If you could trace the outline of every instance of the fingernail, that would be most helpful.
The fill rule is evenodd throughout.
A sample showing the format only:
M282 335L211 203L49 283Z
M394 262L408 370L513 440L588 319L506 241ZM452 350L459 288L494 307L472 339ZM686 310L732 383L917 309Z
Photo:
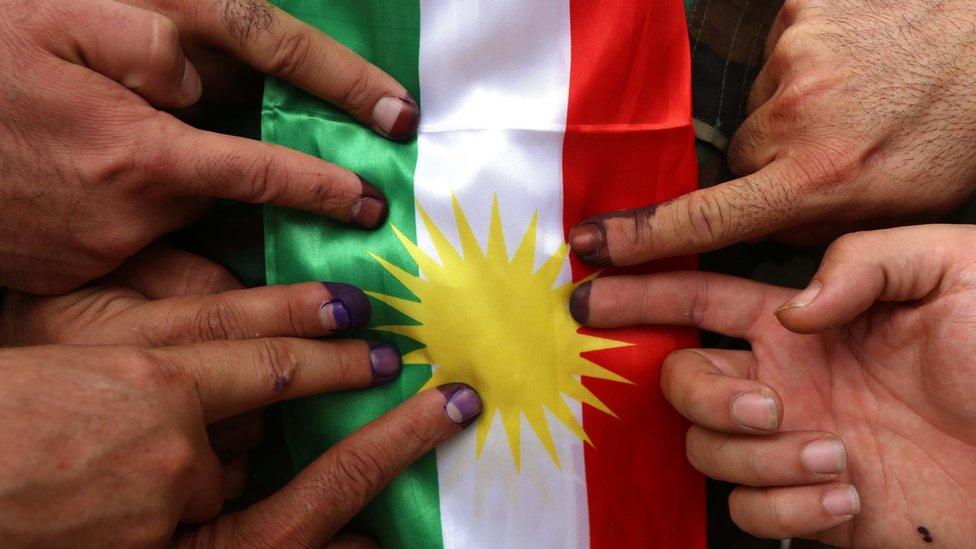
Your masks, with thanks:
M607 250L605 228L602 222L585 222L572 228L569 233L570 245L574 253L584 260L590 262L604 264L609 264L609 255Z
M330 299L321 305L319 312L320 320L325 327L330 330L334 329L343 330L361 328L366 325L371 315L371 306L367 297L360 289L350 284L329 282L322 283L330 295Z
M180 88L180 93L183 99L192 102L198 100L202 93L202 82L199 74L188 60L186 60L184 71Z
M844 471L846 467L846 450L841 440L833 438L812 441L805 446L801 453L801 459L805 468L812 474L838 474Z
M569 306L572 317L580 324L585 325L589 316L589 301L592 282L587 282L577 287L572 293Z
M827 491L822 498L822 504L827 513L833 516L842 517L848 517L858 514L861 506L858 492L854 486L846 486Z
M771 396L755 392L739 394L733 401L731 407L731 414L734 420L740 425L747 428L763 431L775 431L778 423L776 403Z
M365 228L375 228L383 224L386 220L388 216L388 203L386 199L379 189L361 177L362 195L353 206L352 213L352 221Z
M796 295L782 306L777 309L777 313L781 311L794 308L805 307L814 301L820 292L822 288L821 282L817 280L813 280L808 286L808 287Z
M447 401L444 407L445 412L451 421L463 427L470 425L473 421L482 412L482 403L480 398L473 388L463 383L449 383L438 387L438 390L443 394Z
M380 133L394 140L407 140L415 134L419 125L420 117L420 110L415 100L409 94L403 98L391 96L386 96L379 99L373 108L373 121Z
M401 357L397 349L391 345L381 342L369 342L371 364L373 372L373 379L374 385L388 382L395 378L401 370L402 366L402 362Z

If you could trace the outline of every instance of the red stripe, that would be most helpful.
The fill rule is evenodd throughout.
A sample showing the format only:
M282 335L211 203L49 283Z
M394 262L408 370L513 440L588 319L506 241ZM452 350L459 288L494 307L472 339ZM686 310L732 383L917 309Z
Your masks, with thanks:
M583 219L601 212L663 201L696 188L697 169L690 109L690 63L683 7L680 0L630 0L626 2L595 2L591 0L571 0L572 61L567 131L564 144L564 226L568 229ZM591 546L595 548L644 547L705 547L704 481L684 459L685 424L662 397L658 382L661 360L674 349L697 345L697 333L683 329L640 328L615 331L611 336L636 343L637 347L597 353L591 359L637 383L633 386L587 379L584 383L619 416L619 420L584 406L583 423L594 444L585 450ZM639 271L695 268L695 258L682 258L645 267ZM572 266L575 280L590 274L593 270L574 258Z

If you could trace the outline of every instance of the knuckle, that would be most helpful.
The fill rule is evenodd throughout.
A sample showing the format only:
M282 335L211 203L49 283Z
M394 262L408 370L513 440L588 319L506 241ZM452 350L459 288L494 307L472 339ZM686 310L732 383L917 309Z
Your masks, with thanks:
M352 112L362 112L368 108L372 97L371 88L371 82L368 67L364 65L358 65L353 69L351 74L346 75L346 78L338 93L338 102Z
M277 201L281 196L281 187L276 183L284 180L287 171L282 161L270 154L264 154L249 160L243 158L239 159L245 167L245 172L243 176L243 199L253 203L265 203Z
M214 294L232 287L237 281L224 267L205 259L195 257L186 262L182 277L184 282L183 295L207 295Z
M197 456L197 448L184 432L176 431L162 437L161 446L158 454L159 465L161 474L172 482L179 482L191 475L196 466Z
M299 358L297 350L292 340L281 338L268 338L254 341L257 348L256 359L258 368L265 370L265 376L270 382L269 393L274 394L282 393L295 384L301 371Z
M331 495L336 506L357 506L368 500L382 488L384 473L382 466L382 461L378 456L379 451L376 447L365 444L341 445L334 450L330 469L326 479L327 483L327 493Z
M713 242L724 237L724 228L727 224L727 209L714 192L696 192L688 195L684 203L684 215L690 230L690 238L698 242L709 243Z
M305 32L296 32L281 35L277 41L269 59L266 71L285 79L291 79L302 74L307 66L312 50L312 35Z
M216 297L207 301L199 310L196 315L195 321L191 324L190 337L198 341L215 341L235 339L241 339L247 337L246 328L246 322L238 307L224 297Z

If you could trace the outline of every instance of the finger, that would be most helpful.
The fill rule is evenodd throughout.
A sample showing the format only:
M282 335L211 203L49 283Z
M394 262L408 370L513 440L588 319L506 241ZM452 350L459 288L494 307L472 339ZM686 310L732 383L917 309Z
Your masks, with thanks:
M739 242L759 238L808 221L817 216L825 206L814 201L824 199L817 197L798 197L800 174L793 169L793 162L779 161L752 175L684 195L671 201L634 210L607 213L587 220L572 228L569 237L572 249L584 261L598 264L631 265L655 259L708 251Z
M781 142L773 134L773 128L769 121L766 108L760 108L748 117L742 124L731 139L727 153L728 166L732 173L740 176L760 171L775 160L779 152Z
M842 441L831 433L807 431L778 433L767 437L724 433L697 426L691 426L686 438L686 450L689 461L697 470L714 479L756 487L771 486L786 486L819 483L834 479L846 470L846 450Z
M215 294L243 288L242 284L223 267L212 261L183 250L163 244L156 244L146 249L126 262L105 279L111 283L132 289L141 293L151 300L182 296Z
M401 367L400 355L393 346L383 343L351 340L321 341L287 338L267 338L238 341L220 341L186 346L158 348L149 350L173 375L186 379L197 391L207 425L276 402L331 391L362 388L389 382L398 375Z
M349 533L340 533L325 545L326 549L379 549L380 545L374 540L361 534Z
M206 36L222 49L231 52L256 69L290 82L338 106L382 135L398 140L405 140L415 135L419 120L419 107L404 87L392 77L335 40L283 11L262 0L243 2L239 0L219 0L219 9L205 8L201 14Z
M771 434L778 429L782 420L784 408L778 393L769 385L749 378L750 372L755 370L753 353L745 351L697 350L686 349L671 353L665 360L662 367L661 382L663 394L679 413L695 424L712 430L726 433Z
M720 274L698 272L672 272L647 275L603 277L576 287L570 299L570 311L577 321L587 326L598 328L610 328L637 325L675 325L690 326L734 337L747 338L755 324L768 309L768 301L777 302L789 295L787 290Z
M83 5L84 13L76 19L80 24L67 25L59 43L55 44L55 52L64 58L103 74L135 92L157 107L175 109L189 106L197 101L202 93L201 79L197 71L186 57L180 43L179 33L176 24L164 15L120 3L97 0Z
M248 457L245 455L223 465L223 492L224 500L231 500L241 496L245 492L247 484L249 462Z
M224 502L223 469L220 462L207 443L206 435L202 432L194 450L196 456L193 469L186 485L190 491L180 519L181 523L198 524L210 521L220 514Z
M371 307L365 293L349 284L309 282L300 284L262 287L225 292L213 295L180 297L150 302L139 309L146 331L151 330L156 341L167 345L208 341L284 336L303 337L321 337L337 331L363 328L371 316Z
M170 185L171 192L179 195L216 197L262 204L266 203L318 213L345 222L350 222L365 228L376 228L384 223L388 213L388 201L377 188L353 172L306 154L276 145L194 129L171 117L165 117L159 132L166 148L157 152L162 159L154 162L168 167L159 174L161 184Z
M976 233L972 228L944 225L928 225L848 234L840 238L828 249L819 269L808 287L791 298L775 312L784 327L799 333L816 333L848 322L867 310L876 301L899 302L921 299L938 289L943 280L949 258L953 257L954 251L945 247L954 243L971 241Z
M818 532L835 527L848 521L860 512L860 501L858 493L854 486L834 482L807 486L772 488L738 488L730 494L729 507L733 521L744 531L758 537L782 539L793 537L809 537Z
M450 384L418 394L393 410L342 440L304 470L288 485L278 493L241 513L225 524L223 535L245 535L249 538L268 540L271 547L287 541L302 546L318 546L330 538L384 487L407 466L470 424L481 413L481 400L473 389L463 384Z
M773 97L780 85L780 74L778 64L767 62L760 71L753 83L747 96L746 111L748 115L752 115Z
M263 408L220 421L212 425L208 429L210 444L221 462L226 464L245 456L252 449L260 443L264 435Z

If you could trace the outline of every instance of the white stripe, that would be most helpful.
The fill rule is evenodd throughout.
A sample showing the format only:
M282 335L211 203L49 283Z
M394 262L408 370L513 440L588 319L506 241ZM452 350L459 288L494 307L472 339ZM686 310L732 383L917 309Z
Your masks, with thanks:
M566 120L570 67L569 0L421 0L420 79L423 121L419 134L419 155L415 175L415 197L458 246L449 196L455 192L484 247L493 195L498 194L509 252L521 239L533 212L539 211L539 244L536 261L539 266L563 241L562 210L562 146ZM526 422L522 420L522 471L516 474L501 421L496 417L481 459L475 459L475 433L473 428L437 451L443 537L446 548L513 547L580 547L588 545L588 516L582 443L555 421L550 421L563 469L558 471ZM430 238L418 216L418 244L436 258ZM570 401L569 406L581 417L580 404ZM563 274L563 282L569 279L568 267Z

